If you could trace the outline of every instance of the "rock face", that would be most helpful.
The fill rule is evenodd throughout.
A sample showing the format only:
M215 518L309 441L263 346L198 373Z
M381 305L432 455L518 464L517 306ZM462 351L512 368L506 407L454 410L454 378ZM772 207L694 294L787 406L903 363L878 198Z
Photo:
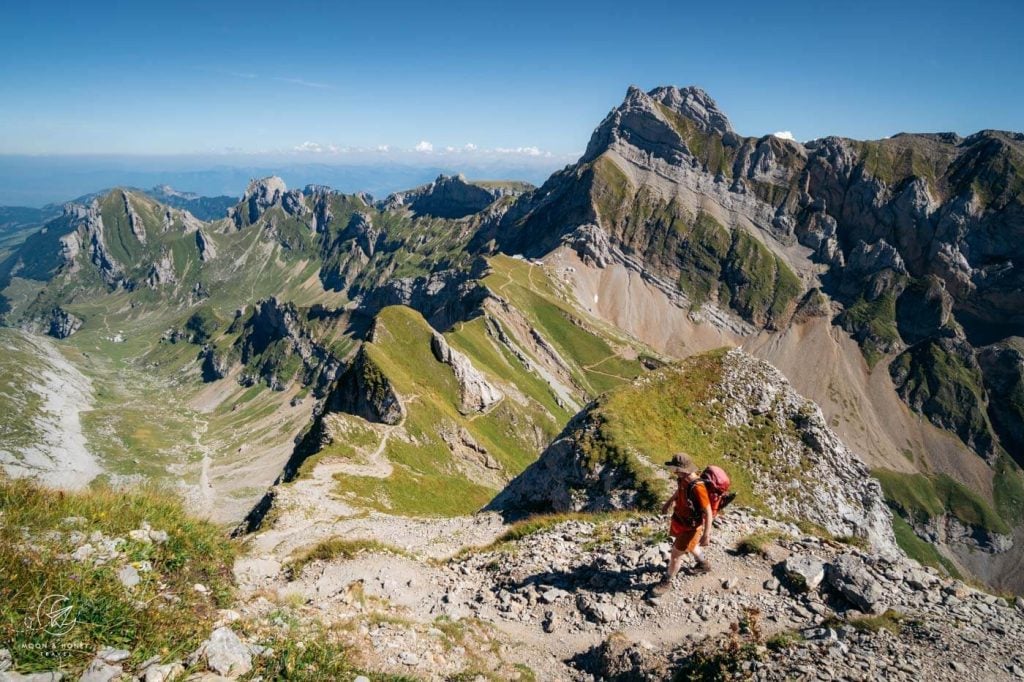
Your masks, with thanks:
M69 337L81 328L82 324L82 320L70 313L59 307L55 307L51 312L47 334L58 339L63 339Z
M164 251L158 260L153 263L148 274L146 282L149 287L155 289L161 286L168 285L172 285L177 283L177 277L175 272L172 258L170 252Z
M881 488L860 458L848 448L828 426L818 406L799 395L777 369L738 350L732 350L726 354L718 390L726 423L736 426L767 419L790 431L778 439L772 455L774 461L758 467L757 459L751 463L753 484L771 503L776 512L796 518L804 518L820 525L838 537L851 536L866 538L878 552L897 552L891 526L891 515L883 497ZM798 480L779 478L776 470L802 471Z
M199 251L200 259L204 262L208 262L216 258L217 253L215 245L208 235L207 236L201 228L195 231L196 239L196 244Z
M871 477L865 464L829 429L817 405L799 396L777 369L736 349L723 356L717 381L705 404L712 407L722 423L702 426L722 431L731 427L741 434L773 423L770 451L764 456L746 458L734 452L735 461L720 462L728 470L730 466L746 468L756 493L779 515L814 522L836 536L862 537L881 553L898 553L891 527L891 516L878 482ZM577 415L536 461L506 487L490 507L508 512L602 510L657 506L663 493L640 480L641 471L659 468L643 456L644 443L610 442L603 426L608 419L599 401ZM677 373L686 373L686 365L670 367L636 381L629 391L637 391L635 399L646 402L672 400L657 393L644 392L646 384L671 386ZM602 449L611 453L601 458L594 454Z
M404 305L421 312L435 328L446 328L458 321L472 316L492 294L478 280L485 275L487 268L486 261L478 259L468 271L442 270L426 276L397 278L391 279L372 291L363 299L361 307L369 314L392 305Z
M504 397L501 391L491 384L472 364L466 356L450 347L442 335L435 332L431 339L431 350L438 361L450 366L459 384L461 405L461 411L465 414L476 412L484 412Z
M308 211L301 190L289 191L281 178L274 176L251 181L240 203L230 210L228 214L236 227L240 229L256 222L270 209L274 207L280 207L287 215L302 215Z
M390 381L372 360L364 347L358 352L353 360L341 375L326 401L325 405L326 411L339 411L362 417L373 422L396 425L404 418L405 411L401 401Z
M307 322L308 315L324 313L321 309L301 311L292 303L282 302L273 297L258 302L249 316L241 323L242 331L235 344L235 350L251 376L258 376L273 388L281 388L295 376L295 372L299 371L289 359L296 356L301 366L300 381L305 385L312 386L316 394L323 394L341 369L341 363L325 346L316 339Z
M984 383L990 397L989 410L993 424L1007 450L1012 453L1024 453L1024 337L1010 337L999 343L983 348L977 357L983 374Z
M492 243L505 252L541 256L565 241L588 263L599 268L618 263L678 292L681 307L719 308L769 330L785 326L807 280L846 309L835 320L860 343L870 362L907 351L915 364L928 353L912 352L911 346L954 338L967 352L958 352L967 368L976 363L965 356L1024 329L1024 273L1019 266L1024 224L1024 134L985 130L964 139L952 134L918 135L901 134L885 140L862 142L832 136L804 144L772 137L750 138L738 135L712 99L699 88L662 87L646 92L630 87L623 102L601 121L579 163L555 174L478 235L477 245ZM952 401L923 399L907 389L899 394L936 424L956 432L967 445L991 460L995 435L985 418L986 388L982 387L965 420ZM1005 414L990 420L1024 429L1018 417ZM716 313L704 319L727 330L727 316ZM930 373L939 384L947 382L925 361L918 373ZM826 272L821 278L808 274L810 260ZM811 254L794 258L794 249L809 249Z

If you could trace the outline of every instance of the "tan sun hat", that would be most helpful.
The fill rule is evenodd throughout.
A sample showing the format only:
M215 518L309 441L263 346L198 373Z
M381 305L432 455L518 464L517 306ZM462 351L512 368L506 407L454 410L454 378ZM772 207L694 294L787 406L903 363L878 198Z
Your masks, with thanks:
M697 468L692 459L684 453L680 452L673 455L673 456L669 461L665 462L665 466L677 472L686 473L696 472Z

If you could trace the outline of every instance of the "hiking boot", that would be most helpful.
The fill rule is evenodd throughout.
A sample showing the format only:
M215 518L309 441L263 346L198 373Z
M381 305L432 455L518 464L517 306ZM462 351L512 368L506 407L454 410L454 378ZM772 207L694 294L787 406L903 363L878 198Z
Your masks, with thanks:
M692 573L696 575L701 575L706 574L711 572L711 564L707 561L698 561L692 570Z
M671 578L665 577L650 590L653 597L661 597L670 591L672 587L672 583Z

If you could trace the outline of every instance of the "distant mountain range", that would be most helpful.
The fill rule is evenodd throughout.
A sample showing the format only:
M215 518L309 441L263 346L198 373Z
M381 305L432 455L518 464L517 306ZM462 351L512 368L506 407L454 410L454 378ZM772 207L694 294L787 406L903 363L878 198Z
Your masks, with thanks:
M108 472L140 460L154 477L173 474L220 518L269 523L276 490L327 457L357 457L362 463L337 483L344 500L380 511L454 515L480 509L547 451L547 460L570 461L576 485L553 486L567 509L649 504L660 481L650 479L640 430L614 430L616 401L595 400L669 363L724 346L739 346L776 366L800 392L820 404L826 423L847 445L824 448L816 416L772 408L777 391L748 396L750 424L767 413L789 415L734 439L730 413L712 408L686 438L688 447L740 470L758 471L785 446L793 478L846 446L870 467L898 518L896 541L922 559L1008 589L1024 590L1018 563L1024 552L1024 352L1024 138L1019 133L903 134L872 142L833 137L808 142L739 135L708 94L697 88L664 87L645 92L633 87L596 129L582 158L542 182L476 181L445 175L380 199L318 185L291 190L279 176L250 181L241 199L197 196L162 187L143 192L124 187L84 197L6 251L0 266L5 325L57 336L99 388L92 431ZM688 406L698 399L669 381L643 400ZM50 217L11 210L13 226ZM165 456L170 443L193 442L189 455ZM171 397L191 410L184 417L161 402ZM765 506L769 498L752 482L749 493ZM572 443L573 458L565 459L555 442Z

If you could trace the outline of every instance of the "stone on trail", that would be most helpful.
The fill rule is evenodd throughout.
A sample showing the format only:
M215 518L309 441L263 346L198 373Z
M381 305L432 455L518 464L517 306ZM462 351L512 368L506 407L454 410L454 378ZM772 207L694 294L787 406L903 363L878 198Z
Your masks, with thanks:
M796 590L806 592L815 591L825 578L825 563L816 557L809 555L793 555L786 559L783 565L783 571L787 579Z

